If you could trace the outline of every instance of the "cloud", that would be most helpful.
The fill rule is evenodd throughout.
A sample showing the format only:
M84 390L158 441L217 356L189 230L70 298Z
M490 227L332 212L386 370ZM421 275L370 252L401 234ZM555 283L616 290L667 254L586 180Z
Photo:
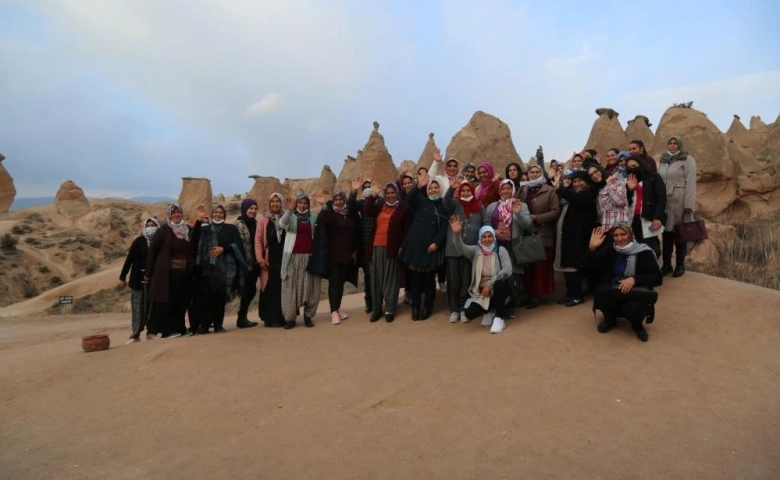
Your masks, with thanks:
M262 97L262 99L251 104L246 110L243 117L252 118L261 116L278 111L282 108L282 98L280 94L276 93L271 93Z
M600 57L599 53L592 51L592 46L590 42L581 44L579 53L568 55L557 55L544 62L544 66L550 69L556 70L565 69L570 69L580 67Z

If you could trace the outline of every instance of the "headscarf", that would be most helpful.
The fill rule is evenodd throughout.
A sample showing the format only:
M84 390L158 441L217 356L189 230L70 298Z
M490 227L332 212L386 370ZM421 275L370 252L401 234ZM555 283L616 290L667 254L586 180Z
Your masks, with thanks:
M476 167L473 163L469 162L466 162L461 170L461 175L464 179L464 180L468 181L474 185L478 185L478 181L476 177ZM469 168L474 168L475 170L475 175L473 179L467 179L465 174L466 172Z
M159 229L160 225L159 221L156 217L152 216L152 217L147 218L143 221L142 228L142 234L146 240L148 245L150 246L153 235L157 232L152 232L150 236L146 229L146 224L150 221L154 223L156 228Z
M396 201L392 203L388 202L385 198L384 205L389 207L394 208L398 206L400 202L400 191L398 186L394 182L390 182L385 185L383 189L384 193L388 188L392 188L396 193Z
M185 224L183 217L180 223L174 224L171 219L172 214L175 210L179 210L183 215L184 213L182 207L178 204L169 204L166 210L166 221L173 231L176 237L181 240L189 241L189 227Z
M333 195L334 200L338 197L342 197L345 203L343 208L338 208L336 207L334 202L333 207L333 211L341 215L346 215L349 213L349 209L346 203L347 199L346 193L340 189L335 191Z
M465 216L467 217L474 213L479 213L481 209L481 205L474 194L474 186L469 182L463 182L458 189L458 196L462 206L464 210ZM464 186L470 188L472 192L471 196L468 200L464 198L462 191Z
M682 137L678 135L672 135L667 141L667 147L670 140L675 139L678 144L678 151L673 153L668 150L661 155L661 163L671 164L676 158L678 154L682 152L683 144Z
M481 200L485 195L488 189L492 185L495 175L495 171L492 165L488 162L482 162L477 169L477 175L480 168L486 168L488 175L488 179L484 181L478 179L479 185L477 195L478 200Z
M650 247L642 243L634 241L634 234L629 224L625 223L620 223L615 226L612 231L616 229L623 229L628 235L629 239L629 243L622 247L613 244L615 251L626 258L626 266L622 276L627 277L632 277L635 275L637 259L638 254L643 251L653 251Z
M499 199L497 209L500 216L501 220L506 227L511 227L513 219L513 209L515 189L514 184L511 179L503 179L500 184L499 190L504 184L508 184L512 186L512 194L508 199Z
M308 202L310 207L310 199L308 195L304 193L300 193L296 198L296 206L294 212L297 218L299 223L308 223L310 220L310 210L308 207L304 212L300 212L297 208L298 202L304 199Z
M600 164L596 163L588 165L586 170L591 183L596 186L599 190L606 185L607 175L603 167ZM595 182L590 176L589 169L594 168L601 173L601 179L599 182Z
M454 161L459 167L459 163L457 159L453 157L449 158L448 158L444 165L444 174L448 179L450 182L454 182L457 176L457 172L455 175L450 175L446 173L446 169L448 164Z
M537 179L520 182L520 187L525 187L531 190L538 190L542 185L546 183L546 179L544 175L544 170L540 166L536 165L530 165L526 171L527 174L533 167L539 170L541 174Z
M434 179L430 180L426 188L426 190L428 197L431 201L435 201L442 197L440 194L434 195L433 196L430 192L431 184L436 183L440 188L440 192L443 186L439 183L438 176Z
M522 167L516 162L512 162L506 166L505 171L505 178L512 181L516 190L519 190L521 180L520 179L523 173ZM509 176L509 169L511 166L515 166L517 170L517 179L511 179Z
M478 244L480 248L482 255L488 256L498 249L498 243L495 230L489 225L485 225L480 228L479 233L479 240ZM482 235L487 232L493 233L494 240L493 245L489 248L485 247L482 243Z
M241 213L239 220L243 221L247 228L250 234L250 239L252 244L254 243L254 239L257 226L257 222L256 218L249 218L247 215L247 211L253 206L258 206L257 201L251 198L247 198L242 201L240 209Z
M226 212L225 208L221 205L217 205L212 209L211 216L211 223L217 225L221 225L225 222L225 218L224 218L220 221L216 221L214 218L214 213L217 209L221 209L223 213L223 217L226 217L227 212Z
M274 225L277 237L277 241L281 242L281 238L283 230L280 224L279 220L284 213L285 203L284 196L280 193L275 192L270 194L268 198L269 202L269 211L268 216L274 220ZM278 198L280 202L281 206L280 212L276 214L270 212L270 202L274 197Z

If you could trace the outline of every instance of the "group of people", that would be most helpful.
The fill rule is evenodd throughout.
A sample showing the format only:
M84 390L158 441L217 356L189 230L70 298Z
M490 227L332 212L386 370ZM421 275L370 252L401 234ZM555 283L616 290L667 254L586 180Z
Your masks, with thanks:
M322 194L313 199L324 205L318 213L311 212L311 199L306 193L290 199L274 192L262 206L249 197L242 202L240 215L234 224L225 223L226 209L217 205L209 215L201 208L189 226L180 205L168 205L164 225L155 218L144 218L141 235L132 244L119 279L124 286L130 273L132 332L128 343L138 342L145 327L149 339L224 332L225 303L240 296L237 328L250 328L259 324L248 319L249 306L259 291L259 317L265 327L295 328L303 306L303 325L312 328L320 297L321 279L327 279L331 323L336 326L349 316L340 308L346 281L356 285L362 269L365 286L365 309L370 321L394 322L402 286L414 322L431 318L437 292L446 294L450 323L467 323L479 316L492 333L501 333L520 307L537 308L555 294L555 271L563 273L566 291L557 302L570 308L584 303L586 294L593 295L593 309L605 315L597 330L605 334L621 317L629 321L639 340L648 341L644 324L652 322L658 293L653 290L668 273L680 278L685 272L686 243L675 241L674 228L694 213L696 193L696 163L683 148L682 137L672 136L658 165L647 153L641 140L632 141L626 150L610 149L603 164L595 149L576 154L565 165L553 160L546 169L541 146L525 172L519 163L510 163L500 177L489 162L461 164L455 157L444 160L438 150L434 152L432 167L412 173L402 168L399 179L386 184L355 178L350 193L337 189L329 199ZM524 263L521 248L529 238L542 243L543 257Z

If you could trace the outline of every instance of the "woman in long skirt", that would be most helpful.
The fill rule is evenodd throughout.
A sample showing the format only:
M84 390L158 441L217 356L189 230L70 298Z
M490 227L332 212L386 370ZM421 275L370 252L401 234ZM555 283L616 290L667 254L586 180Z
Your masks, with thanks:
M285 326L281 303L282 291L281 266L286 232L280 225L280 219L283 214L284 198L280 193L272 193L269 198L269 212L261 217L258 221L257 232L255 236L255 254L260 270L260 284L259 315L265 327Z

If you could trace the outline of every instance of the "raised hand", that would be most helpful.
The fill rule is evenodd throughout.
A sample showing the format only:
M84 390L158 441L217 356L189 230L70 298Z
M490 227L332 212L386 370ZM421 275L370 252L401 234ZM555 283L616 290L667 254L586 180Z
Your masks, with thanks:
M518 213L521 211L522 207L522 201L521 201L518 199L514 199L513 203L512 210L514 213Z
M440 150L441 149L436 148L433 152L433 160L436 162L441 162L442 160L442 156Z
M362 185L362 176L358 176L353 179L351 183L352 191L356 192L359 191Z
M430 180L429 174L427 172L423 171L418 175L418 187L423 188L421 187L426 187Z
M450 187L457 191L462 184L464 180L464 178L460 175L459 175L455 177L455 179L450 183Z
M294 210L296 206L296 202L294 198L291 196L286 199L286 209L289 211Z
M200 205L196 208L195 213L195 220L202 220L203 218L206 214L206 210L204 205Z
M457 215L452 215L450 218L450 224L453 234L453 235L457 236L461 234L462 228L462 223L460 219Z
M327 203L328 199L328 197L321 192L317 192L312 195L313 199L321 205L323 206Z
M604 231L603 227L597 227L593 229L589 245L589 250L594 251L598 249L598 248L602 246L606 238L606 235Z
M382 191L382 187L379 181L377 180L373 180L371 184L371 195L374 197L378 197L379 195Z
M607 179L607 183L610 184L616 181L618 178L620 174L620 172L616 170L615 171L615 172L610 175Z
M635 190L638 184L638 180L636 176L633 174L629 174L627 178L627 182L626 184L627 188L631 191Z
M402 176L407 174L409 170L409 166L408 164L404 162L400 167L399 170L399 174Z

